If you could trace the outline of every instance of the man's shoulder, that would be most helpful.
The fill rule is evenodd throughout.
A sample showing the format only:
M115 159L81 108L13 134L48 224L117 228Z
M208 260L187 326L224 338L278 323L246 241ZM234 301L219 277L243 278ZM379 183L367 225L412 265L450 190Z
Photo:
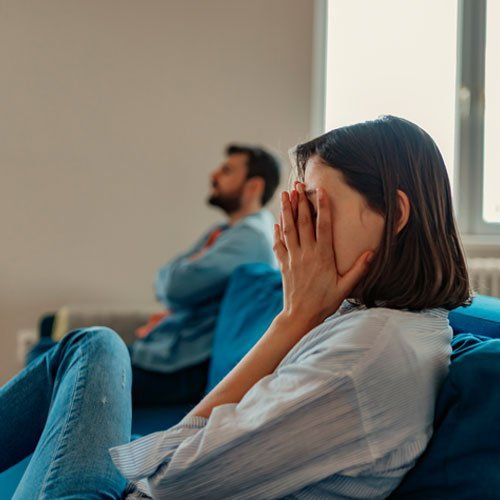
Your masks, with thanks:
M276 260L272 249L273 239L273 227L274 219L272 214L266 210L263 214L261 211L246 217L233 226L222 232L218 241L219 245L234 248L238 248L241 253L250 257L254 260L268 262L274 265Z
M263 209L245 217L235 225L232 229L238 229L245 230L249 229L255 231L263 232L267 233L272 232L273 226L275 219L273 215L268 209Z

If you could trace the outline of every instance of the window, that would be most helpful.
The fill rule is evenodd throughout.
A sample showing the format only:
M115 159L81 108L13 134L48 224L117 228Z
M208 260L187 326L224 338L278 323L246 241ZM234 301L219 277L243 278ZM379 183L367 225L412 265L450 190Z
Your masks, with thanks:
M434 138L441 150L451 179L453 175L454 157L457 15L457 1L413 0L330 0L328 12L327 71L325 129L375 118L383 114L390 114L406 118L420 125Z
M484 144L483 219L489 223L500 223L500 145L499 141L500 127L500 66L497 59L500 53L500 1L490 1L487 5L485 57L485 109Z
M495 59L500 52L500 1L490 1L486 11L486 0L376 0L318 0L323 12L324 26L318 30L325 33L323 50L326 54L320 61L326 67L317 69L315 76L320 75L326 83L315 87L323 91L324 112L321 117L323 130L377 117L382 114L391 114L407 118L421 126L436 140L445 160L453 189L458 220L463 233L470 235L500 235L500 142L497 138L500 134L500 68Z

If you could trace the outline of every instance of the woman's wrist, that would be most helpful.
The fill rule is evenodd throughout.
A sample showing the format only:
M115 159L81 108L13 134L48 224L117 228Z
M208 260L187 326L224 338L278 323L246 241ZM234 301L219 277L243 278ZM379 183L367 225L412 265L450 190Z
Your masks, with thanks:
M300 338L317 326L322 323L325 318L316 314L308 314L302 310L296 310L284 309L275 317L274 322L282 326L275 331L284 332L288 331L292 336L295 335L299 336Z
M295 314L290 311L283 311L276 316L266 332L256 344L238 364L189 414L208 418L214 407L228 403L238 403L247 391L262 378L272 373L288 353L314 326L303 315Z

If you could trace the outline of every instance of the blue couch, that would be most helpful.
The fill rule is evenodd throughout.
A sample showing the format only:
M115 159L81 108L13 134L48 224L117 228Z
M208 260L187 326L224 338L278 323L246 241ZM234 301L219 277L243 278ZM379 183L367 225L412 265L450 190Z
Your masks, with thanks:
M449 319L454 331L452 363L449 374L442 388L437 402L434 434L426 451L390 498L439 499L500 498L500 433L496 432L500 416L500 393L495 382L500 382L500 299L478 295L470 307L456 309L450 313ZM243 357L267 328L282 306L281 278L279 272L263 264L251 264L239 267L230 279L221 307L216 331L207 392ZM178 422L192 408L184 404L157 409L135 409L133 416L133 433L144 434L167 428ZM27 459L0 475L1 498L10 498L29 460Z

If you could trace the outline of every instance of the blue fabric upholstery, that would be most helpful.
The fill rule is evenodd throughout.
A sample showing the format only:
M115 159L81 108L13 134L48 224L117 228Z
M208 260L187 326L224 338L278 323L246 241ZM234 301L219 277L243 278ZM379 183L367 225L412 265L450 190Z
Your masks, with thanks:
M176 424L192 409L193 405L178 404L180 405L171 405L167 407L151 408L135 408L133 412L132 433L142 435L167 429Z
M455 334L467 332L494 338L500 338L500 299L481 295L475 297L471 306L457 308L450 312L449 318Z
M220 310L215 332L211 363L206 391L208 392L229 372L252 347L269 326L282 307L282 290L280 273L266 264L250 264L241 266L235 270L230 279Z
M449 374L440 392L437 402L433 436L426 449L414 468L406 475L398 489L390 496L394 499L484 499L496 499L500 497L500 437L498 431L498 422L500 422L500 398L498 388L500 377L500 340L466 334L459 334L453 338L453 356Z

